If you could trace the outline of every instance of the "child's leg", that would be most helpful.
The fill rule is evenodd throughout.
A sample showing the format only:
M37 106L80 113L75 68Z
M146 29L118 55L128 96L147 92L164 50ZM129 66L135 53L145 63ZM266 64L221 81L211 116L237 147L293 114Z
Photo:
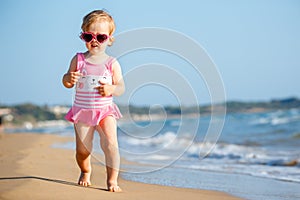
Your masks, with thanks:
M81 171L80 178L79 176L78 184L83 186L87 186L91 185L90 179L91 173L91 161L90 163L92 147L93 136L95 128L93 127L88 126L82 123L78 123L74 125L76 136L76 158L79 168L80 166Z
M105 155L106 168L107 172L107 186L109 191L116 192L120 192L121 190L118 185L118 179L120 163L120 158L118 146L117 135L117 126L115 118L109 116L105 118L104 118L96 128L100 135L100 144L103 151Z

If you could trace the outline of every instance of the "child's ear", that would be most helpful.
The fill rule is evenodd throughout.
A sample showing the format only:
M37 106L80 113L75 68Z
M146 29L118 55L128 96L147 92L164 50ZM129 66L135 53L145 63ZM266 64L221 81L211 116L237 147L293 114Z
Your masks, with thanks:
M115 39L114 36L110 36L108 43L108 46L112 46L113 43Z

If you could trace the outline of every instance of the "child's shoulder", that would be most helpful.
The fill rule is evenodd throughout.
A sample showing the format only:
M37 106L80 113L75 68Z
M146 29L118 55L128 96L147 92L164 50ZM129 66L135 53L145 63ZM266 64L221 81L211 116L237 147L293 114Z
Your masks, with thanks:
M109 61L107 62L111 62L113 65L114 62L118 62L116 58L112 56L109 56L107 60Z

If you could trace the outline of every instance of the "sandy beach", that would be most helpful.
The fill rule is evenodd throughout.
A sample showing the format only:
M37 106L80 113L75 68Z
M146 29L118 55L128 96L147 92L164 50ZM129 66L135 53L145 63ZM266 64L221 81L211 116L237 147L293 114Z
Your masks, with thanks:
M66 149L51 148L53 144L68 142L74 139L70 137L63 137L55 135L20 133L16 134L0 134L0 199L65 199L137 199L154 199L158 200L163 199L209 199L214 200L221 199L223 200L240 199L225 193L215 191L199 190L170 187L133 182L124 180L120 178L119 182L123 190L123 193L111 193L106 191L105 180L105 170L103 166L93 165L92 186L87 188L81 187L77 185L77 180L79 173L74 157L74 151Z

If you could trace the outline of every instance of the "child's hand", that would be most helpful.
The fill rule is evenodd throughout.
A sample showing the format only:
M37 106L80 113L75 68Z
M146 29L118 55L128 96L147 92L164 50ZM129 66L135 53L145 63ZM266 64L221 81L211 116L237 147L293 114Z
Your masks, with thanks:
M82 75L83 74L78 71L74 72L71 72L67 74L67 81L73 85L75 85L78 81L79 79Z
M109 85L106 83L102 83L104 82L99 81L100 84L102 84L94 89L98 89L100 95L106 97L104 96L109 96L113 95L116 86L114 85Z

